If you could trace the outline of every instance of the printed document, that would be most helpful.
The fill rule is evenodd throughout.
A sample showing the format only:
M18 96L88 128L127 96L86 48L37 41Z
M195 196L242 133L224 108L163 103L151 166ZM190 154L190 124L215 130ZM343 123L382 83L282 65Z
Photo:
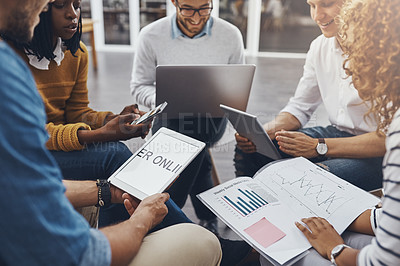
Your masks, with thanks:
M318 216L327 219L340 234L364 211L375 206L381 200L365 191L360 189L321 168L303 157L278 161L265 166L256 173L254 177L240 177L217 186L198 195L201 201L209 208L235 232L275 265L290 265L305 255L311 246L300 230L295 226L295 222L302 218Z

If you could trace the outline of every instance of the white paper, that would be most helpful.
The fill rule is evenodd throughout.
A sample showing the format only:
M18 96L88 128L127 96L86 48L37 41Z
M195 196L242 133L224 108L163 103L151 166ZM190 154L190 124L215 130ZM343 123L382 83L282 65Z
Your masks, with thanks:
M355 218L365 210L376 205L379 199L322 169L304 158L297 158L277 162L259 171L254 178L242 177L231 180L198 195L201 200L221 219L239 235L275 265L289 265L300 259L311 246L307 240L294 223L302 218L316 216L325 217L341 234ZM244 230L261 220L264 217L287 235L266 248L261 245L250 236ZM257 199L251 195L261 198L257 206ZM263 200L268 203L262 204Z

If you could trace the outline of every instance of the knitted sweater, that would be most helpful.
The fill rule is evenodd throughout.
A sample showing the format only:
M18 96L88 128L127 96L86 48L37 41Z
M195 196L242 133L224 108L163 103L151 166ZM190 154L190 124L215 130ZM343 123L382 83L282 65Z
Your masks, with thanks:
M172 23L176 23L175 16L160 19L143 28L139 35L132 74L131 85L130 83L131 92L137 103L150 107L155 105L155 91L156 69L156 65L187 64L244 64L244 54L243 39L239 30L233 25L219 18L213 17L213 23L210 35L205 35L199 38L190 39L181 36L174 39L172 37Z
M46 128L49 133L50 137L46 145L49 150L57 150L70 151L83 149L84 146L79 143L77 132L80 129L96 129L103 126L105 118L111 112L97 112L88 107L89 102L88 97L87 81L88 69L88 54L86 46L81 41L81 46L84 52L79 49L75 54L75 58L70 51L65 51L64 58L59 66L52 60L49 65L49 70L40 70L30 65L27 57L23 52L18 51L29 66L34 76L38 90L43 99L47 116L47 123Z

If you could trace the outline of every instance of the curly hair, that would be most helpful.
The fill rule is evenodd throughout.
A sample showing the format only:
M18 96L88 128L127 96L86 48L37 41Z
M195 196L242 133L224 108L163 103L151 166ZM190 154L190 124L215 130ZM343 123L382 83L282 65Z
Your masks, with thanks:
M344 66L347 74L352 77L355 86L364 102L370 103L370 109L366 116L373 115L378 123L377 132L386 132L391 121L400 104L400 0L347 0L342 8L341 13L342 27L340 33L343 51L349 57L344 61Z

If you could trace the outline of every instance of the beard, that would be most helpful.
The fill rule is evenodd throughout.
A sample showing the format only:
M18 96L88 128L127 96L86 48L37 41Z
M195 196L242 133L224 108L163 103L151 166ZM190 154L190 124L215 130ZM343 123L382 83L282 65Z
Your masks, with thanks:
M190 28L189 22L185 19L181 17L178 17L178 23L185 29L189 32L196 35L197 34L201 32L201 31L204 27L206 23L205 19L202 19L203 27L199 29L196 29Z
M5 27L3 27L1 34L8 39L14 41L18 43L28 43L32 39L33 35L33 29L31 20L32 18L28 16L24 13L19 11L15 11L10 15L10 19L6 21Z

